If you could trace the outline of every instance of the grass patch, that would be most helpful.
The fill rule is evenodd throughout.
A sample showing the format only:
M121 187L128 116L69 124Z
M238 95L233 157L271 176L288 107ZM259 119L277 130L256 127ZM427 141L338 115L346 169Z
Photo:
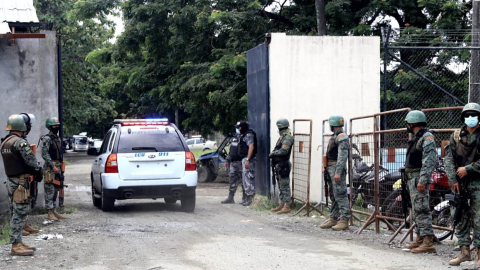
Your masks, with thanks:
M65 208L60 208L60 212L63 214L70 214L79 212L80 211L76 208L72 207L63 207Z
M0 227L0 245L6 245L10 244L10 222L7 220L6 219Z
M257 211L269 211L270 209L275 207L279 205L268 199L268 197L259 195L254 196L254 200L251 206L251 208Z
M201 155L209 153L214 152L214 150L204 150L206 151L200 150L193 150L191 151L194 155L196 160L198 160Z

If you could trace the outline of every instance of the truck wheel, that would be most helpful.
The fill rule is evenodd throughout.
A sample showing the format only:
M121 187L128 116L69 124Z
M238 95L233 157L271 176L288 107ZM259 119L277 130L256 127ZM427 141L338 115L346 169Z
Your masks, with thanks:
M212 172L208 167L204 166L201 166L197 168L198 180L198 182L203 183L214 181L211 179L215 179L212 177L214 176Z
M94 206L100 208L102 203L102 201L100 197L99 199L96 193L95 187L93 185L93 181L92 184L92 201Z
M181 205L182 211L187 212L194 212L195 208L196 200L196 196L194 192L192 195L186 195L182 196L181 201Z

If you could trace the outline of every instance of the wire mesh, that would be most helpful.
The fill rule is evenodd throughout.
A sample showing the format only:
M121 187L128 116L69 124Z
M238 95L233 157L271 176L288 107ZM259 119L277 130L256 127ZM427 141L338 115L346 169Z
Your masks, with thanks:
M308 202L309 198L309 175L311 139L311 135L300 134L294 134L294 141L295 139L294 148L293 177L293 192L292 196L293 198L304 202Z
M468 102L469 80L475 82L480 81L480 77L476 80L470 71L470 66L480 52L478 45L478 32L474 36L470 30L420 29L412 27L397 29L392 29L389 35L384 36L383 60L381 65L382 73L382 88L381 95L382 103L381 110L386 111L409 107L414 110L416 109L461 106ZM395 129L404 126L403 119L394 118L386 115L382 120L382 129ZM444 119L438 123L434 118L430 123L432 127L436 124L441 125ZM473 36L476 40L476 46L472 48Z

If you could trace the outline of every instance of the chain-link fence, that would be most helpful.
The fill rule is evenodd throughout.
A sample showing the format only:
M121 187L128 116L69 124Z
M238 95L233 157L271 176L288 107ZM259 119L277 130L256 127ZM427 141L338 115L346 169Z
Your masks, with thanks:
M402 108L410 108L414 110L420 110L424 108L432 108L461 106L468 102L470 66L472 62L472 54L478 53L480 48L471 46L472 42L472 34L471 30L420 29L412 27L397 29L383 29L383 59L381 67L382 72L381 111L387 111ZM390 129L401 128L405 126L403 119L387 116L383 116L381 129ZM445 118L432 119L430 123L433 126L441 126L451 118Z

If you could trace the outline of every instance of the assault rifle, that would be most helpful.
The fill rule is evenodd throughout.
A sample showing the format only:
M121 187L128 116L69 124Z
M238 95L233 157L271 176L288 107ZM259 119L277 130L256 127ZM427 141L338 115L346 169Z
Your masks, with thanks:
M275 165L272 159L271 166L272 173L272 177L271 181L272 179L273 190L273 194L275 197L275 191L276 187L277 177Z
M461 220L462 216L469 206L469 199L470 199L467 188L467 179L461 181L459 177L457 177L457 180L460 186L460 193L458 194L449 194L445 195L445 199L449 201L450 205L454 206L455 208L455 212L454 212L452 228L453 232L451 236L451 239L453 239L453 235L456 227Z
M29 180L30 200L30 204L32 211L34 207L35 207L38 195L38 182L41 182L42 178L42 176L36 175L31 175ZM30 147L31 148L34 155L36 155L36 151L37 149L35 144L31 144Z
M407 221L408 213L409 202L410 200L408 191L407 186L407 182L408 180L406 176L405 169L403 166L402 168L398 169L401 174L401 186L402 210L404 217L405 226L408 230L409 226L409 225Z
M64 185L64 183L65 177L64 179L65 164L62 160L61 162L61 168L59 173L57 174L55 174L55 179L53 179L52 184L53 184L59 187L59 191L58 195L59 201L59 207L63 207L64 201L64 187L67 185Z
M327 168L327 157L325 154L323 157L324 176L324 191L326 203L326 207L328 207L329 187L329 183L331 183L331 179L329 174L326 168Z

